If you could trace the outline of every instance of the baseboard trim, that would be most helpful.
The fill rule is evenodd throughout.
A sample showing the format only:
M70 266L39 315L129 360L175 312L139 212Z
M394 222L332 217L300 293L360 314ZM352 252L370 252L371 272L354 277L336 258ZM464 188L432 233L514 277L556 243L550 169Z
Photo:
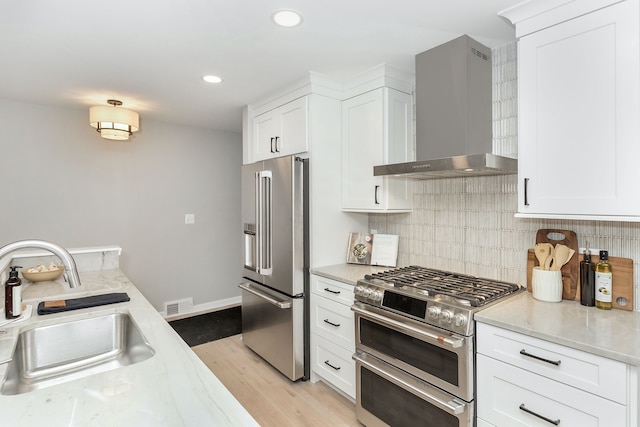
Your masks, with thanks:
M225 309L241 305L241 296L239 296L221 300L213 301L207 303L194 305L191 311L174 316L168 317L166 316L166 312L162 311L159 313L168 321L177 320L194 316L211 312Z

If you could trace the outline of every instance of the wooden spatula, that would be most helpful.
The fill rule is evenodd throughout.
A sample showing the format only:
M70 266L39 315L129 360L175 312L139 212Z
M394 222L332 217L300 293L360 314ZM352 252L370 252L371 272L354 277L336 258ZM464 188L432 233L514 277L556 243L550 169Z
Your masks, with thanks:
M540 267L543 271L545 269L545 265L547 258L549 258L551 254L551 250L552 246L548 243L539 243L535 245L534 251L535 255L538 260Z
M549 243L550 247L550 256L546 259L545 264L544 270L551 270L551 265L552 263L555 258L556 253L556 249L553 245Z

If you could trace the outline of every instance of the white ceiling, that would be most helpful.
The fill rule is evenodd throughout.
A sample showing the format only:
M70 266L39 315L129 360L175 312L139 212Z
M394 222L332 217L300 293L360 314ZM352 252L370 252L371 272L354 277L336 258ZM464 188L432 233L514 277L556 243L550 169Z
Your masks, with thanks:
M414 55L462 34L467 34L491 48L514 40L514 29L495 13L523 0L118 0L17 0L3 2L0 11L0 98L69 108L88 109L92 105L106 104L107 99L115 98L140 113L142 129L146 118L187 125L239 132L241 128L241 106L261 99L314 71L341 82L384 62L413 72ZM303 26L288 29L275 26L271 20L272 12L284 8L296 9L304 16ZM225 79L221 85L203 83L201 76L214 73Z

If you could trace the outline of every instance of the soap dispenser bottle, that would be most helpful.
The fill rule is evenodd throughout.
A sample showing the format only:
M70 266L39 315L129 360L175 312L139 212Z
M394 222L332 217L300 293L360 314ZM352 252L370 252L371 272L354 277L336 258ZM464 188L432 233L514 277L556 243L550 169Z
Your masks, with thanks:
M17 269L22 267L14 266L10 268L10 274L8 279L5 283L5 315L6 319L13 319L19 317L22 313L22 304L21 285L22 283L18 275Z

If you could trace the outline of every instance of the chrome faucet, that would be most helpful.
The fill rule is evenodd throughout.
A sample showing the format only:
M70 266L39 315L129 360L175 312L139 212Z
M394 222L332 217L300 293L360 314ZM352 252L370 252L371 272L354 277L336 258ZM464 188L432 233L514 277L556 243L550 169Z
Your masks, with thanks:
M30 248L35 248L47 250L59 257L65 268L69 284L71 288L75 288L81 285L75 262L70 253L62 247L53 243L41 240L21 240L6 245L0 248L0 258L2 258L9 253L19 249Z

